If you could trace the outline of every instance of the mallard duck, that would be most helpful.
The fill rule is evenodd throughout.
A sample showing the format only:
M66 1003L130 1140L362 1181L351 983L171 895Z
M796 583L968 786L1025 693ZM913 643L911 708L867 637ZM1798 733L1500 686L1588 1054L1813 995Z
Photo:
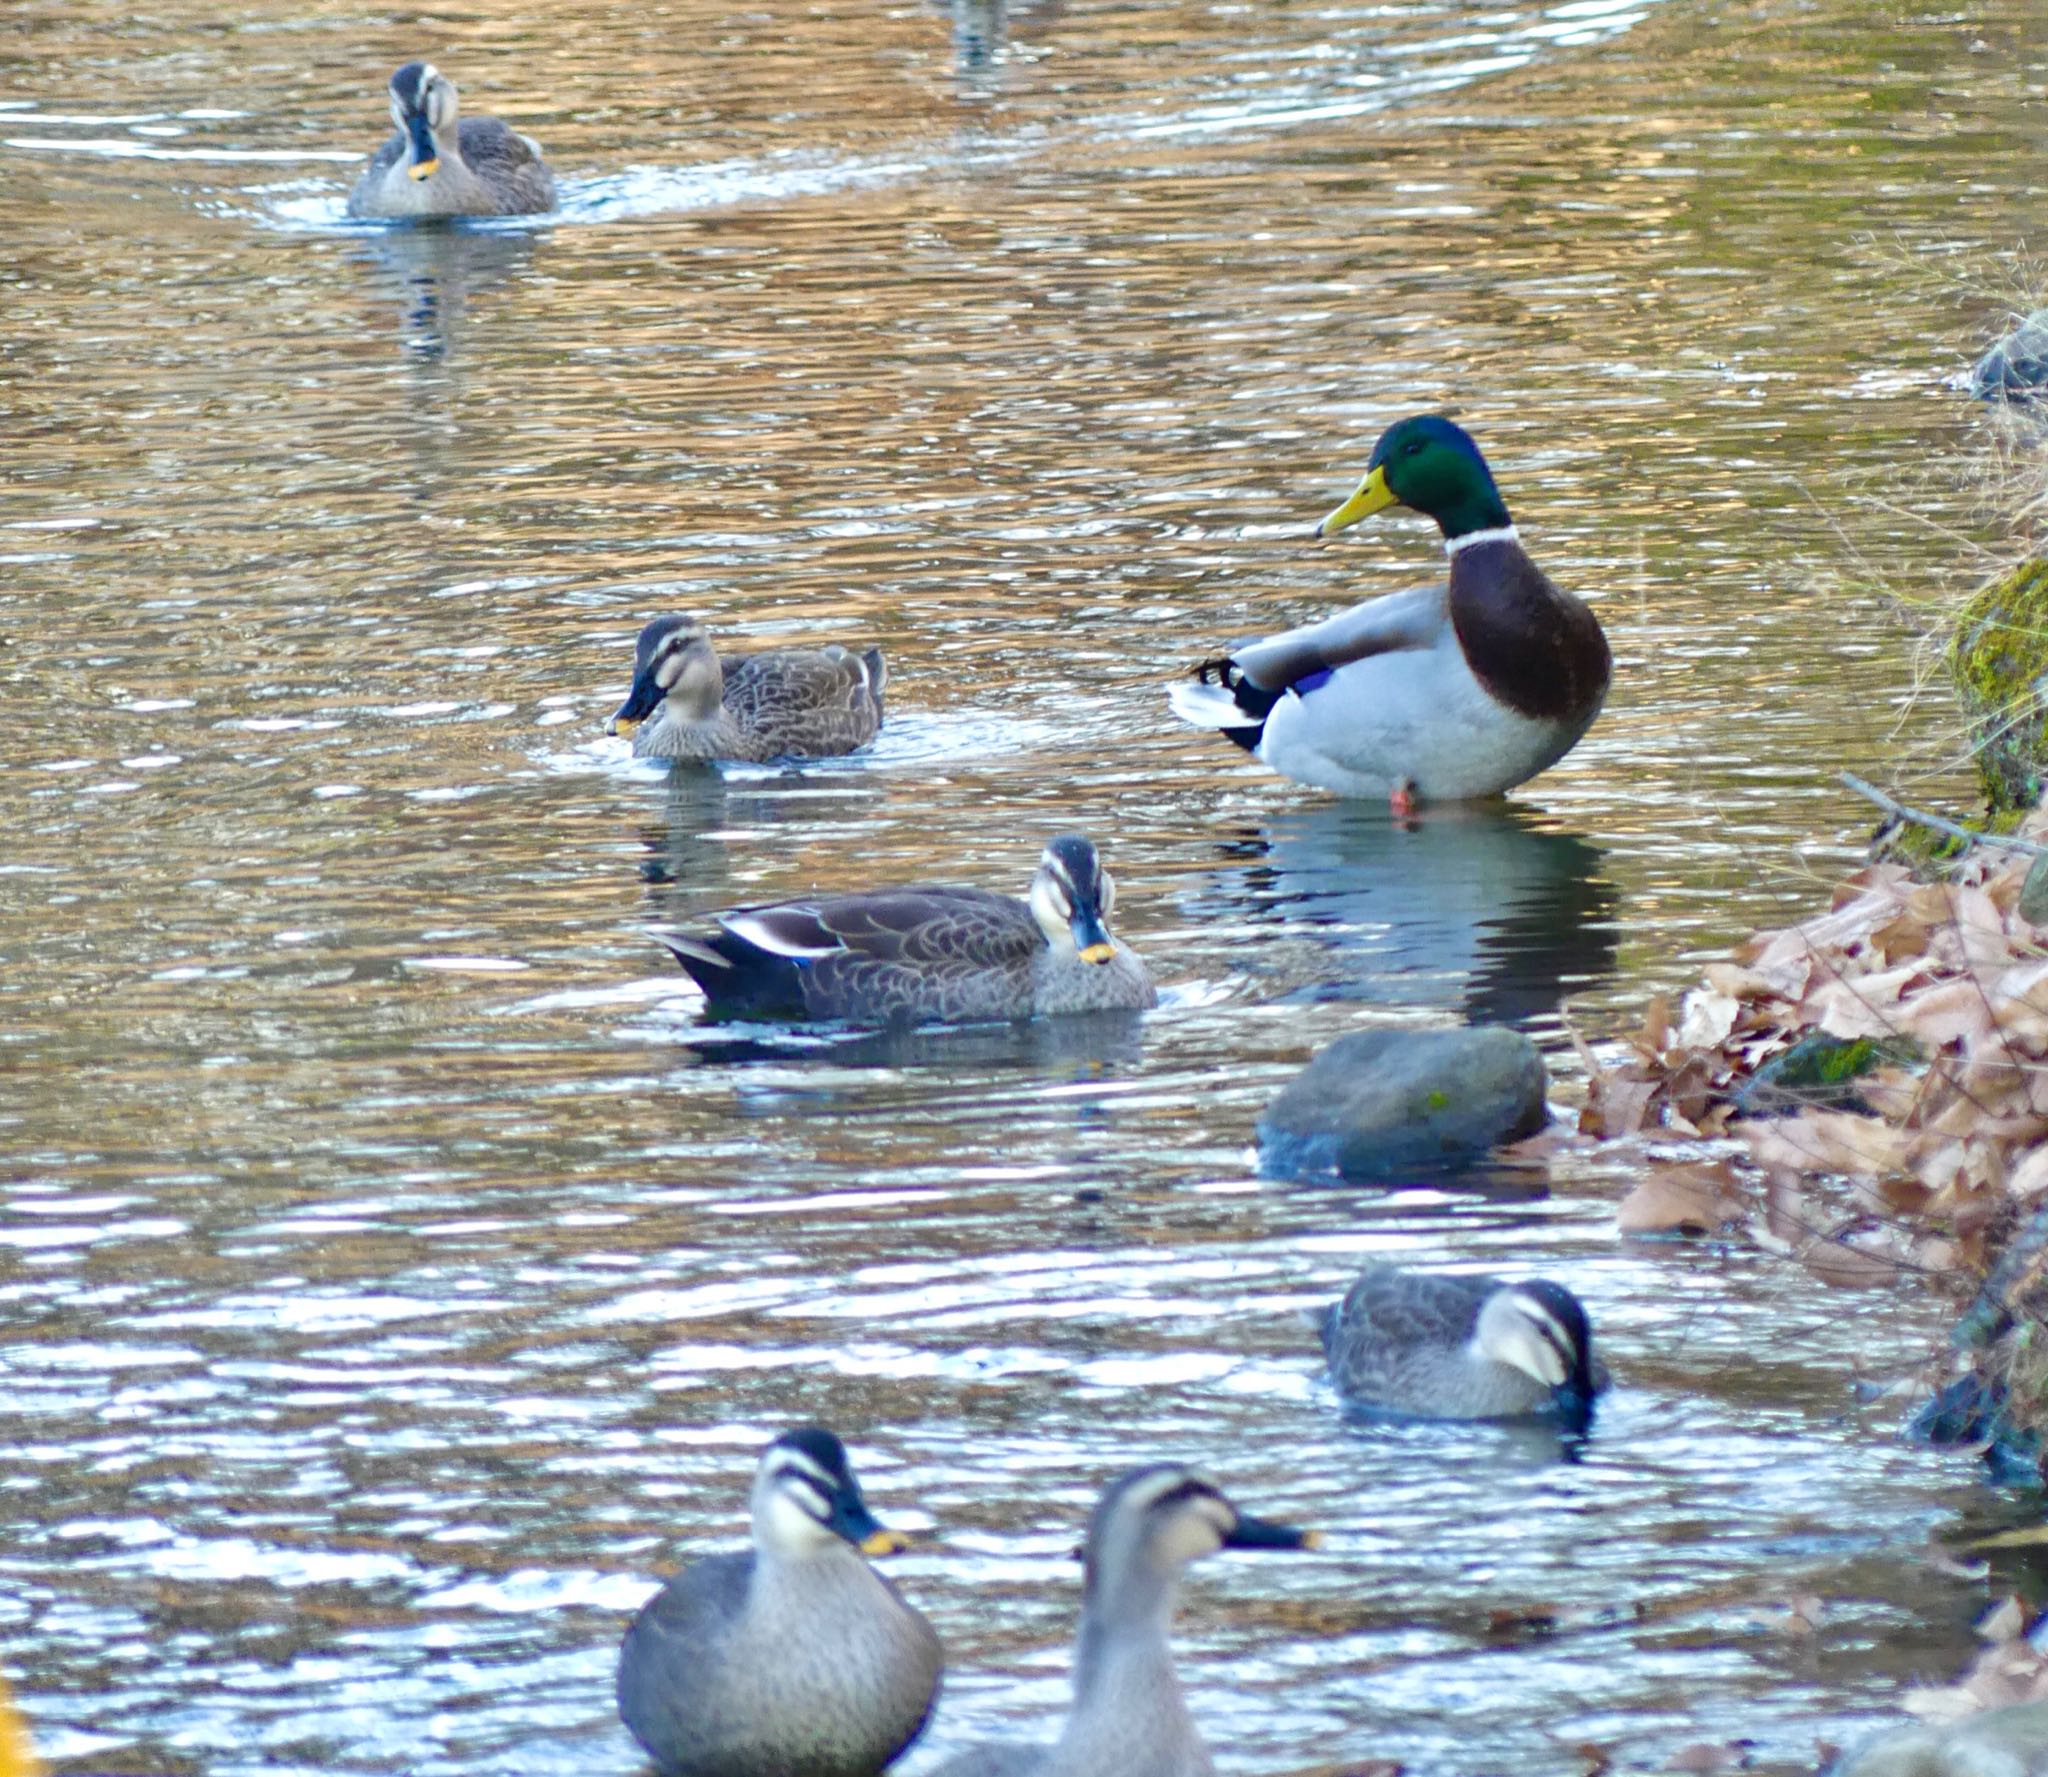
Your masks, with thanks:
M626 699L610 722L613 734L632 735L636 756L684 761L816 758L847 754L872 740L882 725L886 667L878 647L856 655L839 646L769 650L722 663L701 626L687 616L667 616L650 621L638 635L635 676Z
M762 1454L751 1494L753 1549L701 1558L671 1580L640 1611L624 1637L616 1685L620 1715L664 1777L764 1777L785 1772L811 1777L874 1777L916 1739L930 1717L942 1673L941 1645L930 1624L861 1558L902 1549L905 1539L881 1526L868 1510L839 1438L820 1427L804 1427L776 1438Z
M1324 1311L1319 1329L1332 1380L1340 1392L1355 1403L1424 1418L1477 1419L1547 1415L1581 1431L1590 1422L1595 1397L1609 1386L1608 1372L1594 1356L1591 1327L1582 1305L1567 1288L1545 1279L1509 1283L1493 1277L1426 1274L1375 1264L1365 1269L1341 1301Z
M536 142L495 118L460 118L456 85L430 64L414 60L396 69L389 82L390 108L397 131L371 157L346 200L348 216L375 219L425 219L535 213L554 209L557 199L555 183Z
M1158 997L1149 968L1112 937L1107 925L1115 888L1089 839L1069 834L1046 845L1025 901L970 887L912 886L735 909L716 915L720 930L708 938L662 938L705 993L713 1016L812 1019L883 1025L1025 1019L1038 1016L1152 1007Z
M1592 725L1610 683L1610 653L1598 620L1582 601L1556 587L1525 551L1482 455L1466 431L1439 416L1417 416L1397 422L1377 440L1362 484L1317 527L1325 538L1397 503L1436 519L1451 563L1447 584L1385 595L1320 622L1243 644L1201 665L1169 694L1175 713L1196 726L1217 729L1289 778L1343 795L1385 797L1403 814L1419 800L1458 800L1496 795L1532 777L1560 759Z
M1297 1550L1317 1547L1317 1535L1241 1512L1206 1475L1177 1464L1154 1464L1130 1471L1104 1493L1091 1518L1085 1545L1084 1595L1074 1663L1074 1706L1057 1741L1051 1745L997 1743L972 1747L941 1765L931 1777L1208 1777L1213 1768L1208 1749L1190 1715L1173 1664L1168 1636L1179 1582L1187 1564L1223 1549Z

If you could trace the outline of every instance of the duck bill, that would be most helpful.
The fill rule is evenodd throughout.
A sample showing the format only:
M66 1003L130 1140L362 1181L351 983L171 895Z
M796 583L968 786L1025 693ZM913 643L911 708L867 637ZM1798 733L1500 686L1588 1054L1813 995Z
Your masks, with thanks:
M1397 497L1387 485L1384 467L1374 467L1351 496L1322 520L1315 533L1318 539L1327 538L1397 503Z
M834 1501L828 1527L866 1556L883 1556L899 1552L909 1546L908 1538L883 1526L871 1513L857 1490L849 1488L840 1492Z
M1098 965L1109 963L1115 955L1115 944L1100 916L1092 910L1077 910L1070 921L1070 931L1082 961Z
M1554 1390L1553 1396L1558 1423L1569 1432L1582 1435L1590 1429L1594 1413L1595 1397L1590 1384L1569 1383Z
M438 154L424 113L416 111L409 116L408 123L412 154L409 176L416 181L422 181L431 177L438 168Z
M1300 1529L1239 1513L1234 1530L1224 1539L1224 1547L1248 1550L1314 1550L1322 1545L1319 1532Z
M658 708L665 694L652 668L640 673L633 682L626 699L615 713L609 725L609 733L621 736L629 735Z

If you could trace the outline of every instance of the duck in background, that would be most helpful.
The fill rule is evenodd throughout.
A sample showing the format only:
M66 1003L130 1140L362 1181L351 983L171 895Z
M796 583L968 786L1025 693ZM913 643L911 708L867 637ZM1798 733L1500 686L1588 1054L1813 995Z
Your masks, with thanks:
M1601 708L1611 677L1611 656L1600 623L1583 601L1557 587L1529 557L1476 443L1449 419L1428 415L1402 419L1380 436L1357 491L1322 521L1316 536L1329 537L1390 506L1402 504L1436 519L1451 563L1447 583L1379 597L1322 621L1234 647L1170 689L1172 708L1194 726L1217 729L1285 776L1341 795L1385 797L1398 815L1412 812L1417 803L1496 796L1554 764L1585 734Z
M428 63L414 60L396 69L389 82L390 111L397 131L372 156L348 196L347 215L367 219L430 219L539 213L556 208L556 184L536 142L493 117L461 118L456 84Z
M886 666L878 647L857 655L835 644L816 649L775 649L722 662L701 625L687 616L666 616L647 623L637 640L635 679L609 727L614 735L631 735L636 757L681 761L805 759L844 755L870 742L882 727Z
M1509 1283L1493 1277L1427 1274L1374 1264L1363 1271L1342 1300L1324 1311L1319 1327L1331 1379L1351 1403L1418 1417L1472 1419L1549 1416L1580 1432L1589 1425L1596 1397L1611 1385L1607 1369L1594 1355L1591 1327L1583 1306L1565 1286L1543 1279Z
M704 992L715 1018L786 1018L894 1026L931 1022L969 1022L1151 1008L1158 995L1148 966L1108 931L1116 888L1090 840L1067 834L1046 845L1025 901L972 887L908 886L735 909L715 915L720 929L709 937L663 936L662 940Z

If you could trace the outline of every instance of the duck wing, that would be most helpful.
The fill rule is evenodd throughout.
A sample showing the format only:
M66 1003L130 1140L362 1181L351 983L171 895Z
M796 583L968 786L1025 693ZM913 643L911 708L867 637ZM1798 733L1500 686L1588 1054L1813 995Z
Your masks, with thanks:
M1292 689L1302 695L1339 668L1375 655L1432 648L1440 641L1450 620L1446 586L1415 588L1374 599L1317 622L1271 636L1234 644L1226 655L1200 663L1190 681L1174 685L1169 696L1175 712L1195 726L1258 731L1278 699Z
M747 1552L712 1556L697 1561L672 1578L637 1614L622 1643L616 1686L619 1711L630 1731L665 1767L682 1759L699 1727L706 1683L715 1681L716 1666L725 1640L744 1615L755 1556Z
M736 724L774 754L826 756L850 751L871 739L883 723L882 698L887 673L879 648L857 654L836 645L820 649L772 650L743 657L725 664L723 703Z
M1472 1337L1483 1302L1499 1284L1493 1277L1434 1276L1377 1264L1366 1268L1350 1287L1342 1301L1326 1310L1321 1329L1323 1347L1341 1383L1347 1371L1384 1369L1401 1356L1428 1349L1461 1349Z
M943 886L916 886L738 910L718 916L725 935L780 956L809 961L836 956L917 966L968 963L983 967L1027 964L1045 941L1024 902L980 889Z

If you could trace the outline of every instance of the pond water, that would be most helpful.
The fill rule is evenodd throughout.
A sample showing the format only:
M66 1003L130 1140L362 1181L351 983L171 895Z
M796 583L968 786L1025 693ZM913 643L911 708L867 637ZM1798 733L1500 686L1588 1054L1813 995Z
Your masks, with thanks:
M0 783L0 1402L0 1657L63 1772L626 1773L640 1768L609 1696L618 1633L659 1575L738 1536L754 1451L793 1420L841 1428L883 1516L932 1534L892 1569L949 1645L947 1700L911 1770L989 1731L1038 1731L1061 1710L1086 1506L1131 1461L1196 1458L1252 1509L1326 1529L1322 1555L1205 1565L1181 1610L1181 1671L1227 1771L1286 1774L1392 1756L1419 1773L1656 1769L1693 1742L1747 1739L1759 1768L1792 1771L1964 1659L1986 1591L1928 1566L1925 1545L2026 1517L1964 1458L1905 1448L1853 1384L1942 1336L1921 1294L1837 1296L1749 1249L1618 1243L1623 1164L1572 1152L1452 1190L1336 1191L1260 1181L1249 1148L1257 1108L1318 1044L1359 1025L1501 1017L1534 1031L1574 1089L1561 1005L1597 1036L1748 928L1793 917L1859 849L1869 821L1834 772L1909 768L1928 797L1961 797L1956 721L1893 601L1949 576L1981 526L1931 470L1980 424L1944 384L1999 323L1998 265L2035 210L2048 32L2023 0L1873 19L1855 0L1058 4L480 5L420 19L327 0L27 5L0 46L0 283L6 287L0 622L11 770ZM1540 560L1595 602L1617 652L1617 691L1591 738L1507 806L1410 830L1299 790L1165 716L1162 684L1217 643L1438 571L1433 532L1398 514L1320 551L1306 538L1391 417L1447 405L1481 436ZM711 1032L645 928L742 899L926 877L1021 890L1046 835L1089 830L1119 878L1119 924L1167 987L1142 1021L853 1039ZM1583 1451L1510 1430L1358 1424L1319 1384L1305 1321L1367 1256L1560 1276L1586 1297L1621 1385ZM886 647L893 713L871 757L663 781L602 735L644 619L677 608L737 644L813 634ZM411 234L342 224L340 196L383 122L388 69L423 53L542 141L565 181L560 217ZM1787 1633L1786 1598L1826 1601L1817 1633Z

